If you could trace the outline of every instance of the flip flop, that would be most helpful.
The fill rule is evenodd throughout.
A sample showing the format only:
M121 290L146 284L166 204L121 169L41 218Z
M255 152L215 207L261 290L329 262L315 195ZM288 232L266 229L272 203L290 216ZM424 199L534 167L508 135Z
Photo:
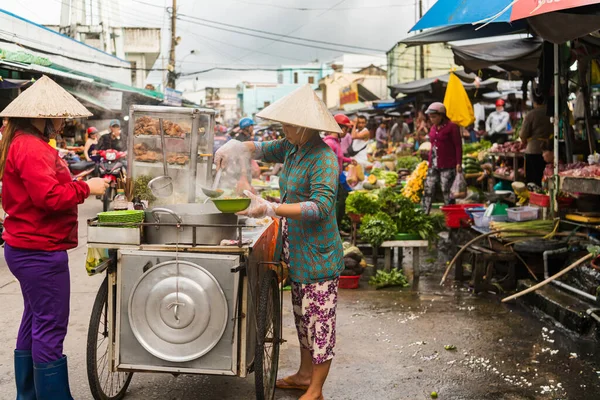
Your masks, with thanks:
M286 377L281 379L277 380L276 384L276 388L286 390L298 390L307 391L309 386L307 385L298 385L292 382L289 378L290 377Z

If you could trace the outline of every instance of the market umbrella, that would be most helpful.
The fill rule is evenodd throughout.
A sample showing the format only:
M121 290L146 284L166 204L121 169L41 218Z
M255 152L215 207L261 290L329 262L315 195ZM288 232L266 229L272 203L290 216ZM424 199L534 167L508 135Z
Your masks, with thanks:
M451 0L438 0L425 14L410 31L417 31L432 28L459 25L466 25L488 20L493 19L495 23L503 22L508 24L511 20L511 6L514 0L488 0L484 1L476 0L465 0L461 1Z

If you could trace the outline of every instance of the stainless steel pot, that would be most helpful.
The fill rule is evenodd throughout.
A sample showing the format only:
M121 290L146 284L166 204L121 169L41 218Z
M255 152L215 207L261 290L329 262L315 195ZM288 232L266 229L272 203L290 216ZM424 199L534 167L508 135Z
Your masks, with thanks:
M199 225L238 225L238 217L234 214L223 214L211 203L204 204L180 204L145 210L145 223L175 223ZM221 227L213 226L192 228L194 227L156 226L147 226L144 230L144 243L151 244L174 244L178 244L217 245L224 239L235 240L238 232L236 227ZM179 238L176 236L179 228Z

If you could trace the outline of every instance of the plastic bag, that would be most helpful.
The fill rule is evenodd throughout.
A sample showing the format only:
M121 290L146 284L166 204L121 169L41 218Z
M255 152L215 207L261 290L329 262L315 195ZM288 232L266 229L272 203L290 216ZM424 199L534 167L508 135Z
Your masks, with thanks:
M473 107L466 91L460 79L453 73L451 73L446 90L444 100L443 102L447 110L446 115L451 121L463 127L466 127L472 124L475 120Z
M86 259L86 270L89 276L94 275L94 269L104 261L109 258L108 249L89 248Z
M455 199L464 199L467 195L467 182L463 173L458 173L455 178L451 188L451 196Z

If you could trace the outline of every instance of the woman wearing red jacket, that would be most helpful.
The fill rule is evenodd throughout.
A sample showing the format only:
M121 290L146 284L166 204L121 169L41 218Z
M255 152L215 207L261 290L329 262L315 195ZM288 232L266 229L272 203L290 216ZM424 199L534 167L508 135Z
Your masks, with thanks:
M424 189L423 204L423 211L429 214L433 198L437 184L440 183L444 199L444 203L447 205L451 202L450 191L457 172L458 173L462 172L462 141L459 127L450 121L446 115L446 108L441 102L431 103L426 112L432 122L432 126L429 133L429 138L431 145L431 149L429 155L429 167Z
M44 76L11 103L0 115L9 118L0 147L0 175L3 185L3 207L7 214L4 224L5 258L10 270L19 281L24 300L24 311L17 339L14 364L18 400L71 400L68 378L66 358L63 354L63 342L66 335L69 315L70 281L67 250L77 246L78 231L77 222L77 207L90 195L102 195L108 184L102 179L96 178L83 182L73 181L67 165L47 142L63 128L65 118L90 117L89 111L56 83Z

